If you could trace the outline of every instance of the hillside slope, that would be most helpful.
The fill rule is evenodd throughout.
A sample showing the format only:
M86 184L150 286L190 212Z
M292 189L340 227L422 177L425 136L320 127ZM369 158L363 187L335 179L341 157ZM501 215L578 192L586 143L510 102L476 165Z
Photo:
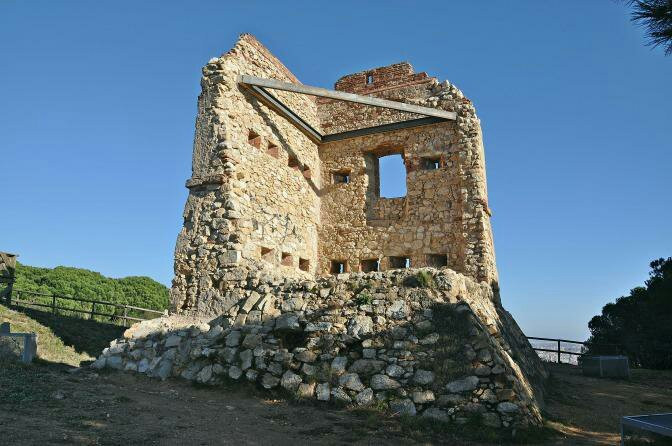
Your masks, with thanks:
M85 361L95 359L84 352L79 352L72 346L67 345L49 328L26 315L20 312L14 311L0 304L0 322L10 322L12 332L33 332L38 334L37 351L37 357L43 360L56 363L62 363L74 366L79 366L81 361Z

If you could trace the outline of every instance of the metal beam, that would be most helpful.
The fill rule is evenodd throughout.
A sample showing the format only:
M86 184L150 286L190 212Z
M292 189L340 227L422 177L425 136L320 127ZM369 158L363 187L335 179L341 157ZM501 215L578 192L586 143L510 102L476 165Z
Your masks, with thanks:
M252 84L244 84L247 89L258 99L274 111L282 116L296 126L298 130L299 130L315 143L322 143L322 135L309 124L279 100L276 98L263 88Z
M456 113L443 110L415 105L373 97L309 86L284 82L272 79L267 79L246 75L242 75L238 77L238 82L247 85L275 89L297 93L328 98L397 110L412 113L442 118L452 120L456 120Z
M326 143L336 141L364 136L373 134L405 129L449 121L447 119L435 117L425 117L427 118L422 118L386 124L349 131L325 135L322 136L322 143Z

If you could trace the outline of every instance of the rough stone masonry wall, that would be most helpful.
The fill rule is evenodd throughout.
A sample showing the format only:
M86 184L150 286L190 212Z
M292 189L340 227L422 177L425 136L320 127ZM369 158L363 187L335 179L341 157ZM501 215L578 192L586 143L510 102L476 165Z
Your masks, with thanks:
M499 305L491 287L449 270L424 269L358 274L344 274L313 280L297 280L273 276L263 271L251 270L232 285L241 292L224 316L198 320L175 315L136 324L104 351L93 366L137 372L163 379L173 376L215 385L225 380L247 380L267 389L280 387L301 397L359 405L383 405L396 414L420 415L461 424L474 417L491 427L522 427L540 424L541 383L546 373L513 319Z
M363 72L340 79L336 88L455 111L458 121L316 145L284 119L272 112L236 83L239 73L297 83L297 79L251 35L243 35L230 52L209 62L203 69L195 134L192 177L186 182L190 192L175 252L175 276L171 292L172 316L134 325L100 357L95 366L131 370L162 378L176 376L214 384L224 379L247 379L267 388L280 386L309 398L367 404L377 400L394 411L462 422L473 416L492 426L522 426L538 423L545 370L512 317L501 308L496 285L497 277L487 203L484 161L479 122L471 103L452 85L434 80L402 63L374 70L374 82L361 88ZM326 101L274 90L276 96L321 132L328 133L416 117L400 112ZM380 258L382 270L390 268L389 256L411 256L412 266L423 266L431 254L447 254L447 266L441 269L402 269L364 274L326 276L331 259L343 259L358 267L361 260ZM383 200L376 196L378 177L376 156L388 153L404 153L408 194L403 199ZM332 172L349 169L352 182L332 185ZM421 169L423 156L439 157L441 168L431 171Z
M199 97L194 149L192 178L186 183L190 191L184 213L184 226L178 237L175 253L175 276L171 293L173 309L186 313L215 313L221 310L222 291L231 271L251 263L265 266L291 276L300 276L314 272L317 256L317 225L319 221L319 202L317 188L320 183L320 171L317 147L291 124L267 108L236 83L238 74L246 74L292 82L299 82L284 66L250 35L243 35L234 48L222 57L211 60L203 69L202 92ZM319 128L314 100L303 95L280 92L276 95L287 105L301 113L304 119Z
M382 269L389 268L389 256L410 257L412 266L431 266L433 259L427 255L446 255L448 267L481 281L496 284L497 276L487 196L484 153L480 125L472 103L456 88L447 82L441 83L423 73L415 73L409 64L402 63L391 66L349 75L336 82L336 89L457 112L457 120L410 129L372 135L324 144L320 148L324 185L322 197L322 223L319 236L320 273L328 273L330 260L346 260L351 271L358 271L361 260L380 259ZM339 101L320 99L317 105L323 129L337 132L407 120L419 117L407 113ZM407 195L402 198L383 198L379 196L378 157L396 153L403 155L407 175L399 180L407 183ZM333 172L346 171L351 172L351 183L326 185ZM440 167L435 170L425 170L425 160L438 160ZM372 82L367 84L367 76L372 76Z

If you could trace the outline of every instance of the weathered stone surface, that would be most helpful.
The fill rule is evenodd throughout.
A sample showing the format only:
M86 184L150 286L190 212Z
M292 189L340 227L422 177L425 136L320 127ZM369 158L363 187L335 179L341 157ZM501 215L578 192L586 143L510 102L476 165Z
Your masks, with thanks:
M404 368L399 366L395 364L391 364L385 369L385 373L389 376L393 378L399 378L403 376L406 372Z
M298 396L302 398L312 398L315 392L316 383L301 383L298 388Z
M262 343L262 335L260 334L249 334L247 335L246 335L242 343L242 347L248 349L253 349Z
M294 373L288 370L282 375L280 384L284 388L292 392L297 390L302 381L301 376Z
M347 389L359 392L364 390L365 386L362 383L360 379L358 374L354 373L347 373L339 377L339 385Z
M329 384L325 383L322 383L317 385L316 390L316 395L318 400L321 401L328 401L330 398L330 388Z
M231 347L235 347L239 345L241 336L241 332L237 330L234 330L229 333L226 337L226 346Z
M378 372L382 370L385 366L385 362L380 360L358 359L349 367L348 371L352 373L365 374L373 374Z
M351 321L348 326L348 334L357 338L370 334L373 330L373 320L370 318L372 317L359 315L354 317Z
M114 369L121 370L123 367L123 361L121 357L119 356L108 356L106 360L105 366Z
M477 376L470 376L460 380L453 381L447 384L446 387L448 391L455 393L471 391L477 388L480 381Z
M212 365L208 365L204 367L198 373L196 377L196 381L202 383L207 383L212 378L213 372L213 367Z
M415 373L413 377L413 381L417 384L422 385L426 385L430 384L434 381L435 377L434 373L430 371L418 369Z
M394 415L409 415L413 416L416 415L416 408L413 402L409 399L400 399L394 400L389 402L390 410Z
M497 411L498 411L505 414L513 413L519 411L519 406L513 403L509 402L502 402L497 405Z
M317 354L313 352L308 350L304 350L295 354L295 359L299 360L300 361L310 363L314 362L317 358Z
M356 405L364 406L369 405L373 403L374 395L374 391L370 388L366 388L357 394L355 398Z
M386 375L376 374L371 377L370 385L372 389L377 390L386 390L399 388L401 386L398 381L394 380Z
M450 420L450 418L447 412L443 410L436 408L431 407L425 410L422 414L423 417L426 417L441 421L446 422Z
M340 387L336 387L331 390L331 394L333 398L337 401L343 402L344 403L348 403L352 401L352 400L348 394Z
M346 357L335 357L331 363L331 369L332 373L338 375L344 372L345 372L347 364L348 361Z
M413 392L412 397L413 402L417 404L423 404L434 401L435 397L434 393L430 390L425 390L423 391L417 391Z
M158 364L158 367L154 370L154 375L160 379L163 380L167 379L171 374L172 369L173 365L173 361L165 356Z
M280 380L279 378L270 373L265 373L262 377L261 384L264 388L269 389L276 387L279 384Z
M173 335L171 336L170 336L166 339L165 344L166 348L175 347L179 345L183 338L177 335Z
M276 320L276 324L275 329L281 331L300 331L301 327L299 321L298 316L292 313L287 313L282 315Z

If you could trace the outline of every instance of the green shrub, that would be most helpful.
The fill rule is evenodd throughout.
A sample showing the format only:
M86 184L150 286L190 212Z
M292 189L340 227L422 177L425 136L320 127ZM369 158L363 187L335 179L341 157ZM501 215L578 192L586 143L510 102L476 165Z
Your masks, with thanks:
M426 288L432 288L432 289L436 287L436 283L433 276L431 272L422 270L417 273L416 277L419 287Z
M368 305L372 303L373 299L373 297L366 291L361 291L356 297L356 303L359 305Z

